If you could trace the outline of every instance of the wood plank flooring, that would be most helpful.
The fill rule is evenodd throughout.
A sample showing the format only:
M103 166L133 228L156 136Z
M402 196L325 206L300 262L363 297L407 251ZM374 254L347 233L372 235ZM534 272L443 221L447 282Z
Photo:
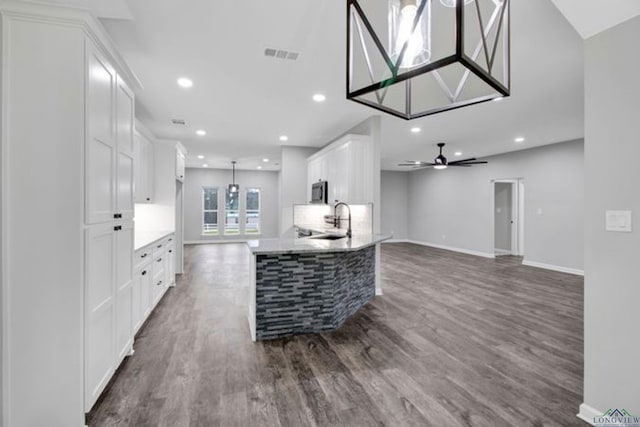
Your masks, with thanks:
M135 354L127 359L87 419L90 426L471 426L587 426L574 417L582 400L583 320L583 278L519 265L519 259L508 256L493 260L408 244L386 244L382 246L382 272L384 296L377 296L336 332L251 343L246 317L249 253L243 244L186 246L185 273L162 301L135 341Z

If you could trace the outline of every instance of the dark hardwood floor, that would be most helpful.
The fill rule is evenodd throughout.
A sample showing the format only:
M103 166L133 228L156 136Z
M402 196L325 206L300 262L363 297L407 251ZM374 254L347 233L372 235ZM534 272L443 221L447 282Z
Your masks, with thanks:
M249 251L241 244L186 246L185 273L174 288L168 292L135 341L135 354L127 359L88 418L90 427L99 426L399 426L587 426L574 417L582 400L583 320L583 281L580 277L521 266L518 259L503 257L493 260L407 244L382 245L383 296L376 297L336 332L251 343L246 316Z

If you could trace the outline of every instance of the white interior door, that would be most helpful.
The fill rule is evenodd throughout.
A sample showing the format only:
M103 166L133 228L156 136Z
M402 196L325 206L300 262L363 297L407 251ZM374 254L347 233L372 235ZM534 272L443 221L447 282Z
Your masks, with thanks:
M524 255L524 241L523 237L524 223L524 185L522 179L511 179L509 180L497 180L493 182L494 187L493 202L494 250L496 255Z
M512 197L513 199L512 183L502 182L496 182L494 188L495 188L494 197L495 206L494 213L494 246L496 255L508 255L512 254L513 228L513 206Z

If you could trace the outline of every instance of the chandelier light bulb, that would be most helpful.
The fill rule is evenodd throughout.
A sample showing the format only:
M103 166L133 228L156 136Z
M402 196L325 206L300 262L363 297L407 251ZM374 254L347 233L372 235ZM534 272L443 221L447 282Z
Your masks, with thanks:
M422 65L429 61L431 55L430 48L430 0L391 0L390 7L390 23L391 45L393 53L393 59L397 59L406 43L406 47L400 67L403 68L410 68ZM423 9L417 24L414 30L414 23L422 2L426 2Z

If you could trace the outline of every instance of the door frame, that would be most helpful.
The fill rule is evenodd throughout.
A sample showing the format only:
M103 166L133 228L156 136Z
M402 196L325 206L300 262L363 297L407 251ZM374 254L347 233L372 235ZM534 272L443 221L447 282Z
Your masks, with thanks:
M495 254L495 197L496 183L507 183L512 184L512 213L514 222L511 235L512 240L511 247L511 255L524 256L524 214L525 210L524 201L524 178L511 178L507 179L497 179L491 180L491 206L490 223L492 250Z

